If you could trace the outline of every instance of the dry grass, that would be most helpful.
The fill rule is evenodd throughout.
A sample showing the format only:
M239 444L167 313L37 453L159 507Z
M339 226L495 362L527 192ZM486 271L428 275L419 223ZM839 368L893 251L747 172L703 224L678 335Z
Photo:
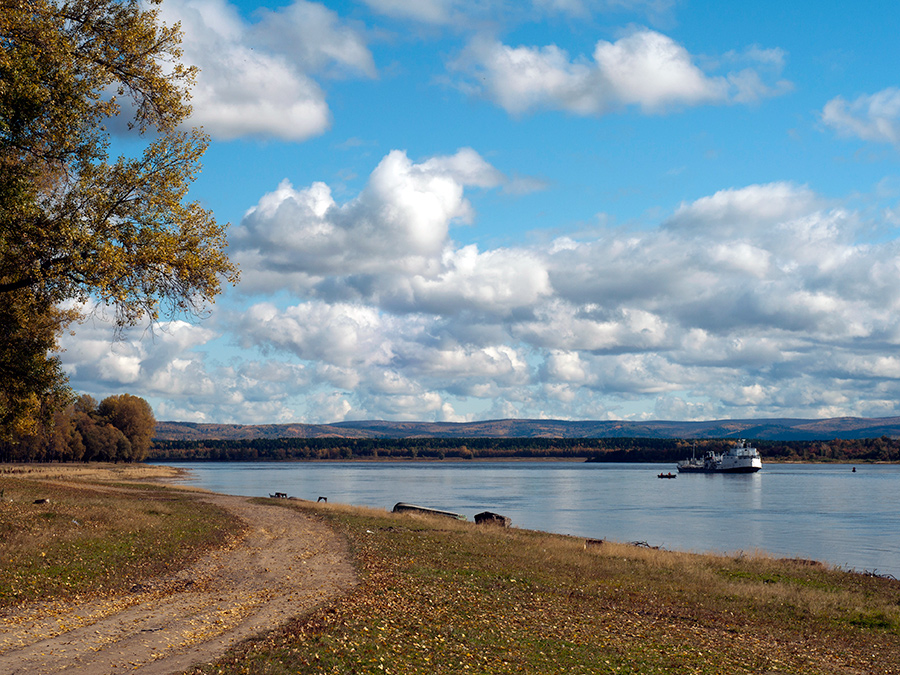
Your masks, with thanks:
M182 475L182 470L165 466L125 463L48 463L46 464L0 464L0 476L16 476L37 479L95 482L128 481L142 481L175 479Z
M461 673L900 673L900 583L760 556L724 557L667 552L608 542L585 551L584 540L516 529L486 528L450 520L331 505L283 505L313 510L342 530L351 539L365 580L360 589L329 609L249 645L202 673Z
M246 644L220 662L196 672L280 675L290 673L767 673L900 674L900 583L762 555L727 557L668 552L608 542L586 551L583 539L331 504L271 500L273 505L310 511L330 523L350 540L363 581L355 591L328 608ZM0 472L0 489L4 490L0 524L0 605L53 594L97 593L185 563L183 555L220 542L229 524L214 510L205 511L183 491L130 484L112 467L101 485L56 473L58 466L37 474Z
M198 502L187 493L155 486L123 483L128 478L146 478L160 473L139 468L47 466L3 466L0 470L0 607L31 600L110 592L126 588L144 578L180 568L223 540L238 524L217 508ZM92 483L102 477L110 483Z

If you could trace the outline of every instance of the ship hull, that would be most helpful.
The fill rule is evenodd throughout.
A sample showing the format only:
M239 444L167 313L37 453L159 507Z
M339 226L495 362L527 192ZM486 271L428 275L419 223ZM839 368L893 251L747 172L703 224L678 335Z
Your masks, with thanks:
M717 468L713 468L709 469L702 467L697 468L693 467L688 468L682 467L676 467L680 473L718 473L741 474L745 474L758 472L762 467L751 466L749 467Z

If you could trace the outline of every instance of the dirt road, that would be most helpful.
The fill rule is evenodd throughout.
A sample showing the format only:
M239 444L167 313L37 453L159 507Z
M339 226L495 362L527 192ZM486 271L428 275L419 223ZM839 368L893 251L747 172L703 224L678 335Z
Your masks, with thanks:
M275 627L349 590L357 582L344 541L324 524L294 510L250 503L246 498L210 494L204 498L229 510L248 523L247 533L230 549L215 551L173 577L157 579L133 588L131 593L81 603L47 603L0 612L0 673L38 675L50 673L103 675L136 671L142 675L177 674L197 663L210 661L243 639Z

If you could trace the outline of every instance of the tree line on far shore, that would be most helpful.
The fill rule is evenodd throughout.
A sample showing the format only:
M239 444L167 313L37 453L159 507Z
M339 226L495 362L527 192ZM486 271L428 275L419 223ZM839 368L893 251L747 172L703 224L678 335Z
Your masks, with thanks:
M142 462L148 458L156 422L151 406L142 398L126 394L108 396L99 403L89 395L83 395L67 406L54 412L48 421L33 426L29 433L18 434L0 442L0 462L86 462L93 461L116 462Z
M449 438L424 437L393 439L355 439L325 437L321 438L277 438L226 440L156 440L148 458L163 461L243 461L374 459L493 459L516 458L539 459L581 459L598 462L675 462L690 456L694 451L699 457L708 450L722 452L735 441L726 439L707 439L699 440L640 438ZM779 461L833 462L900 461L900 440L884 436L875 438L822 441L753 441L763 458Z

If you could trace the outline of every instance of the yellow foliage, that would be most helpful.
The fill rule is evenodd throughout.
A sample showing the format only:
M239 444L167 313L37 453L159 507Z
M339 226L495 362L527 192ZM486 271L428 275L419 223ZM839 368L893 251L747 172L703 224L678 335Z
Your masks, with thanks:
M195 71L180 64L180 28L159 23L155 0L145 4L135 0L0 0L0 294L8 298L25 292L47 309L62 301L95 299L114 307L118 327L159 319L160 311L198 313L219 294L222 281L237 283L237 271L226 255L226 225L219 225L210 212L185 198L209 141L203 131L180 129L190 113L188 90ZM109 157L110 125L127 110L129 133L146 144L136 156ZM42 344L33 348L46 359L49 346ZM5 334L0 340L22 339Z

